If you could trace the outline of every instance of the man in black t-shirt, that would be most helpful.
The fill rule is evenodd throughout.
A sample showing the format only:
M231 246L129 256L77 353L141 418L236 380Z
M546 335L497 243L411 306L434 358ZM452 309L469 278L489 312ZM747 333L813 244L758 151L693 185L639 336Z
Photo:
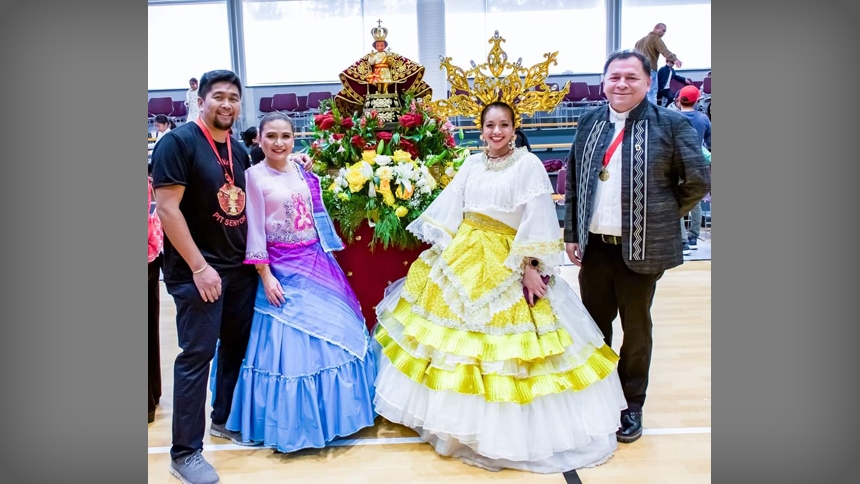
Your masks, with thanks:
M200 118L195 122L187 123L164 136L155 148L152 158L152 176L158 202L156 207L164 229L164 282L176 305L177 336L182 350L174 363L174 399L170 472L185 482L200 484L218 482L218 475L202 456L202 443L205 430L205 403L210 363L215 354L216 342L220 339L217 363L215 399L211 416L211 434L241 443L240 433L227 430L224 426L230 411L233 393L249 338L257 281L253 266L244 265L247 225L245 210L245 171L250 165L248 154L239 142L228 134L240 114L242 83L232 71L209 71L199 79Z

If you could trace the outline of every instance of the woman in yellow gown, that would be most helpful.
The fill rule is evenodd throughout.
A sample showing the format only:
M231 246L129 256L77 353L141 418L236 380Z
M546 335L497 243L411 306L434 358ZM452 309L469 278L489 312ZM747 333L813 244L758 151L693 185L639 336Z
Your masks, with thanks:
M564 249L551 194L552 186L540 160L524 148L514 148L513 110L504 103L492 103L481 112L482 137L488 143L488 152L471 155L443 192L407 229L432 246L414 262L407 276L391 285L377 308L378 323L374 333L379 364L375 402L376 411L390 421L413 428L440 453L489 470L511 468L542 473L555 473L600 464L610 458L615 449L620 410L627 408L616 370L617 355L604 343L603 336L570 286L558 274Z

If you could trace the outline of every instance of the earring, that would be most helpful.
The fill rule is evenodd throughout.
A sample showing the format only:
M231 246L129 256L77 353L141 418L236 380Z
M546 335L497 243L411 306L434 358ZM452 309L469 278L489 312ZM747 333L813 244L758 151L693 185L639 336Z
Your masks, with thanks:
M508 144L511 150L515 149L516 147L516 143L514 138L511 138L511 139Z
M479 139L485 143L480 147L486 157L489 153L489 146L485 139L483 135L479 135Z

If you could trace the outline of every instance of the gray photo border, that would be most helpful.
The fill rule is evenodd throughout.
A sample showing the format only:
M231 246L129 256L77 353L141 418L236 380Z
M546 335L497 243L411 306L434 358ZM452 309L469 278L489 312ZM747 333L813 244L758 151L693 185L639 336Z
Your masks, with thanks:
M0 85L8 103L0 135L6 148L4 254L4 336L2 340L3 406L9 449L0 458L5 482L61 482L80 477L91 482L146 482L143 384L146 379L145 289L143 276L143 195L142 107L146 101L147 15L143 2L6 2L0 3ZM715 205L712 344L713 386L712 476L715 482L849 482L857 364L854 350L859 334L851 306L856 268L853 186L859 175L853 142L857 101L855 72L858 8L857 3L715 2L712 13L718 99L713 178ZM178 49L195 39L174 38L168 44Z

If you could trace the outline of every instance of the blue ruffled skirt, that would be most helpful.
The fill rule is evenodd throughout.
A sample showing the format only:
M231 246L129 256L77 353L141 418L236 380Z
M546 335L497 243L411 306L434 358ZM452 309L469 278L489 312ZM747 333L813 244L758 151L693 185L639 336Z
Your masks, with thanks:
M268 303L261 283L258 287L249 342L226 427L241 433L243 441L259 443L283 452L291 452L306 448L319 448L336 439L373 425L376 415L373 406L376 366L374 353L369 350L370 338L356 298L343 273L333 257L316 243L305 247L269 248L272 272L282 284L287 302L279 308Z

